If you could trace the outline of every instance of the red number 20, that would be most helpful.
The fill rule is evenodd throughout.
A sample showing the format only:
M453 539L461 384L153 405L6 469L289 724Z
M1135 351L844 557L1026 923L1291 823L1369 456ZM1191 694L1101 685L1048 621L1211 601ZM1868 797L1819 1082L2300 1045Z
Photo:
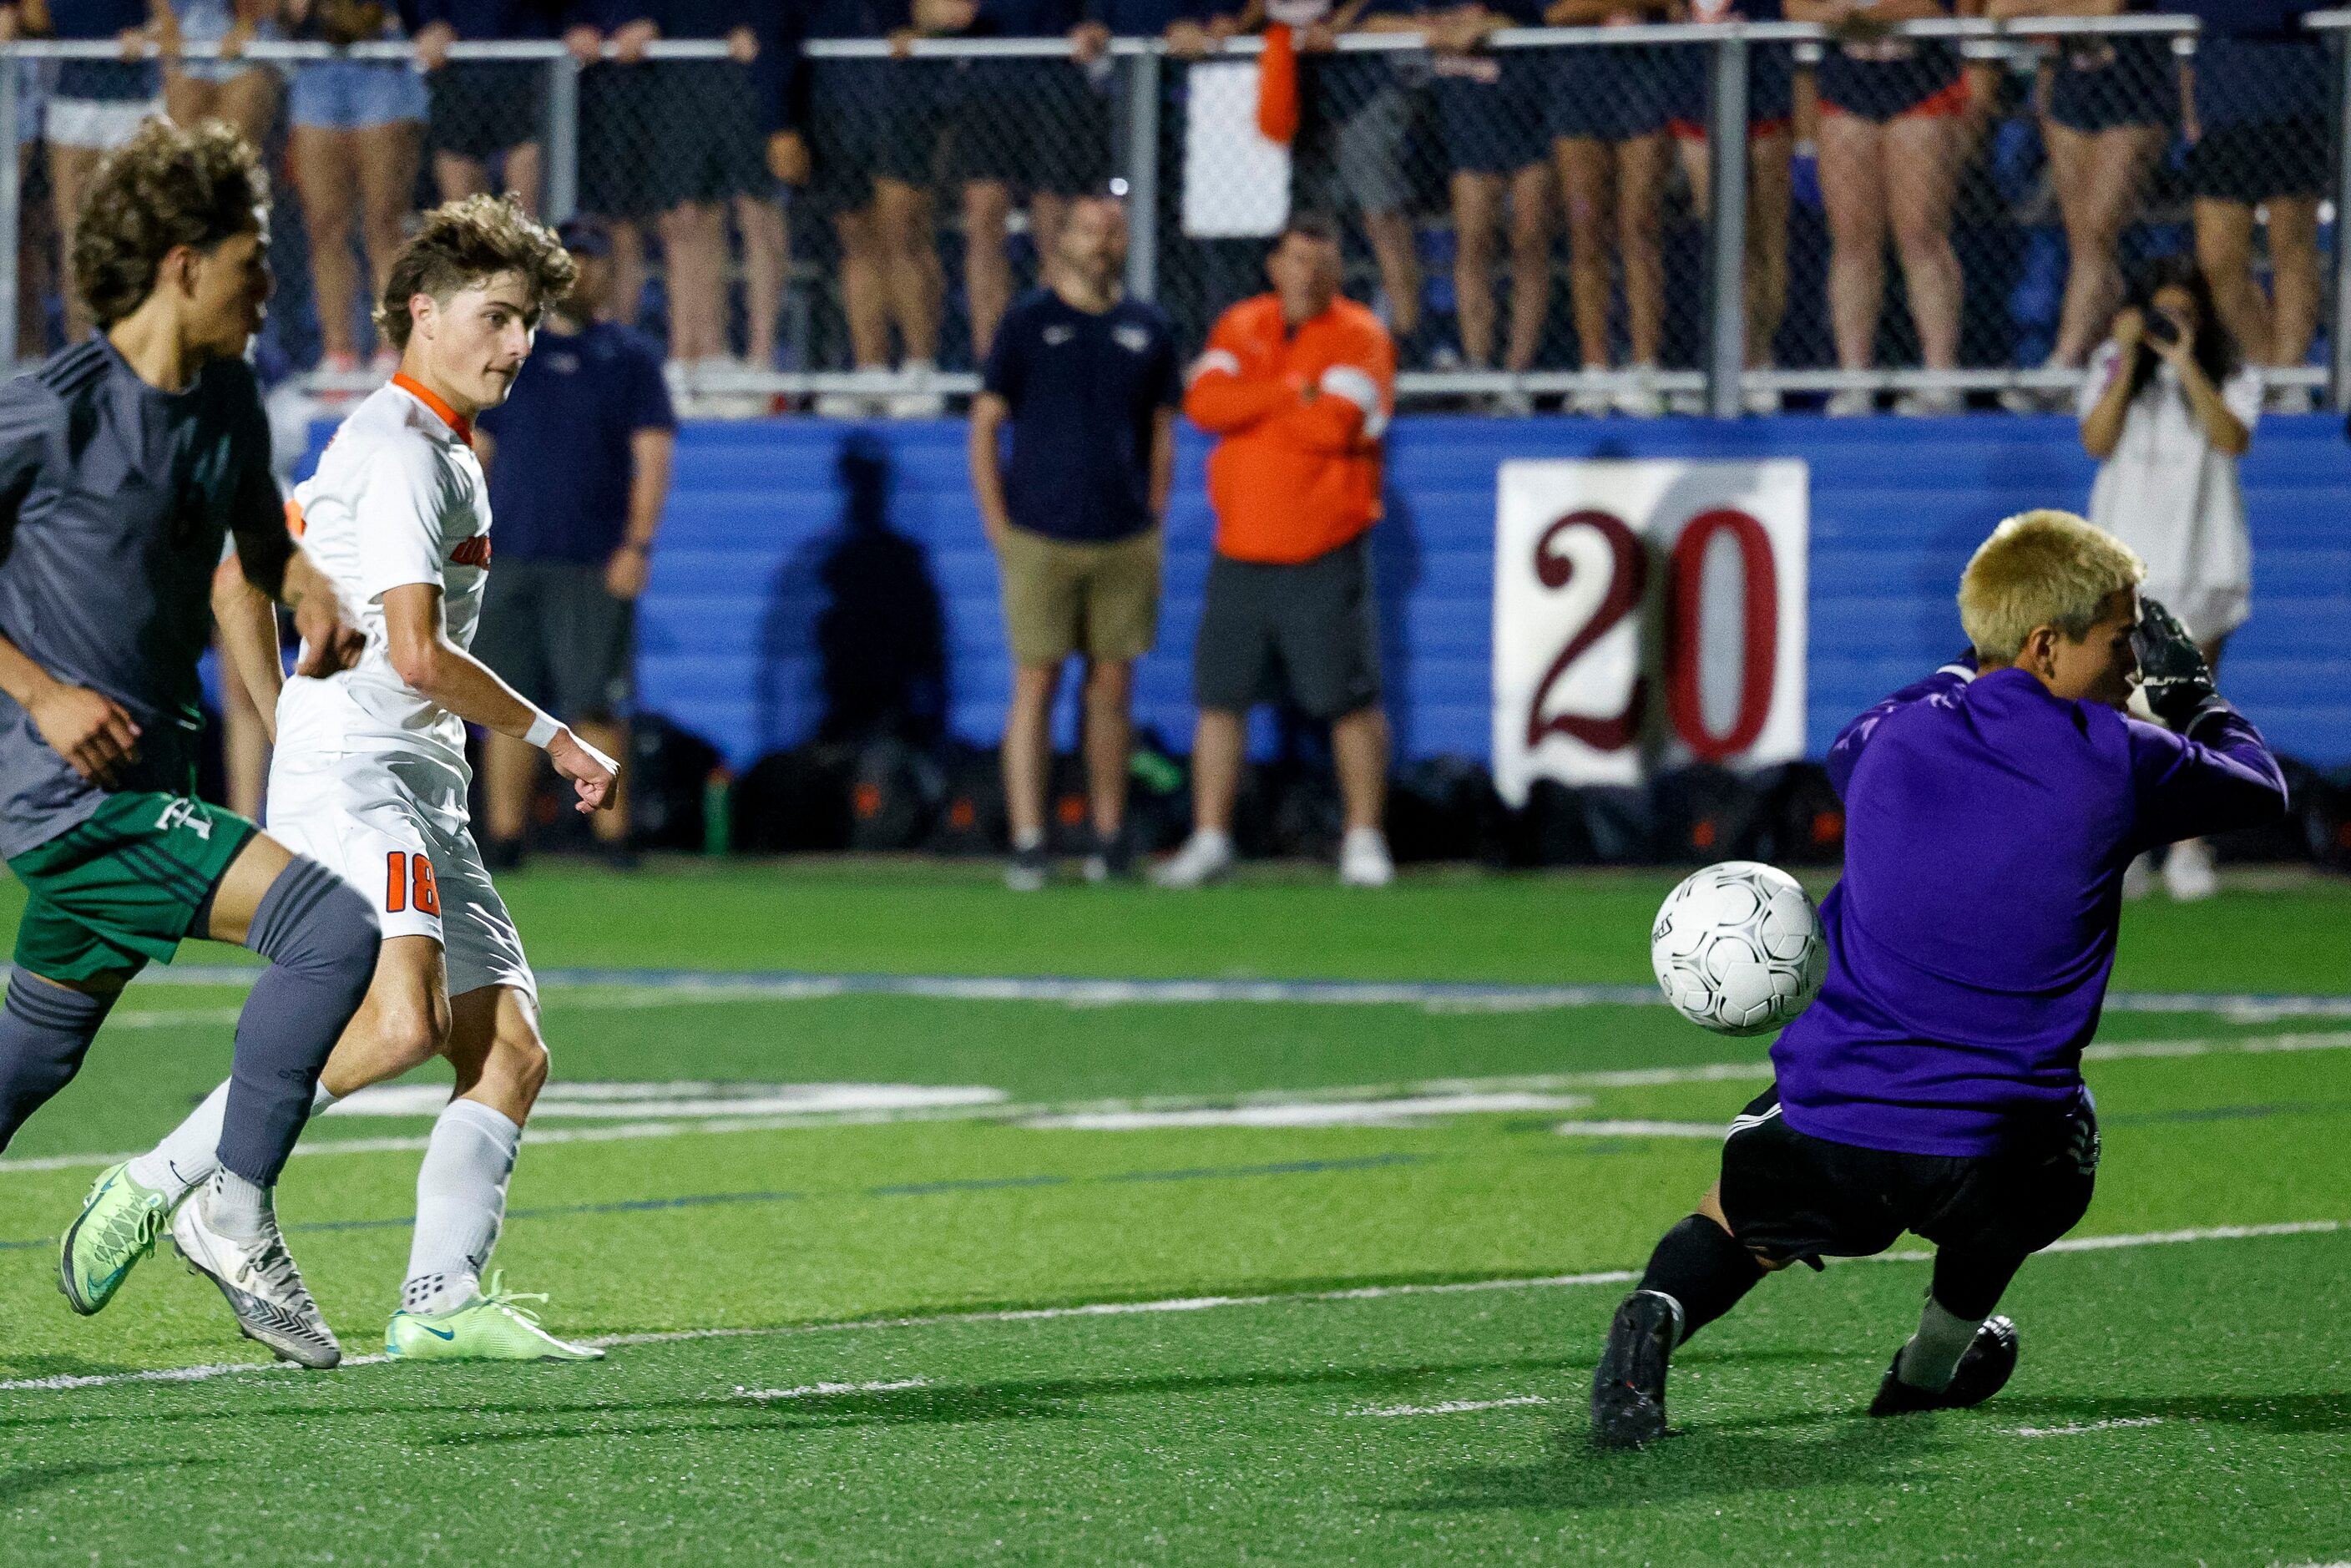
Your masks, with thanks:
M1769 716L1777 684L1778 578L1769 534L1752 516L1733 508L1716 508L1690 519L1673 547L1662 651L1669 720L1676 734L1698 760L1713 762L1736 755L1755 742ZM1538 538L1531 563L1539 582L1547 590L1563 589L1575 575L1573 560L1555 548L1562 536L1576 528L1597 532L1611 549L1610 578L1599 605L1552 661L1537 687L1527 717L1526 740L1531 750L1551 734L1563 734L1601 752L1616 751L1633 744L1639 736L1649 693L1646 674L1635 676L1618 712L1611 716L1545 713L1550 694L1578 659L1645 602L1650 562L1645 541L1622 519L1604 511L1584 508L1561 517ZM1708 727L1700 695L1701 616L1706 557L1714 538L1728 534L1740 557L1743 592L1740 682L1736 712L1729 729L1718 734Z
M434 871L430 859L422 853L413 854L392 851L388 857L386 912L397 914L409 909L412 900L416 912L437 918L441 913Z

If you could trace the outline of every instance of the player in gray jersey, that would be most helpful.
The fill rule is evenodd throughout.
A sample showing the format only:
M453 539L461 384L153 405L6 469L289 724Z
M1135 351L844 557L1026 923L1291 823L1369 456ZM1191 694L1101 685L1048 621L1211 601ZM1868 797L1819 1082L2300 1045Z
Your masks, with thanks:
M218 1176L191 1199L181 1251L222 1290L244 1332L287 1360L332 1366L340 1352L302 1283L274 1219L273 1186L311 1109L320 1067L365 995L379 948L372 904L340 878L194 795L200 657L211 638L214 607L262 593L291 607L318 672L349 662L356 643L329 582L289 538L271 472L268 425L244 352L266 308L268 184L249 145L218 122L187 131L155 120L101 164L83 204L71 258L73 280L101 330L0 388L0 851L28 894L0 1021L0 1144L72 1077L121 988L149 960L169 961L185 936L240 944L269 958L238 1021ZM91 1204L65 1240L59 1284L76 1312L96 1312L166 1228L172 1206L128 1180L120 1166L101 1175ZM73 1267L77 1243L103 1239L122 1266L96 1273Z

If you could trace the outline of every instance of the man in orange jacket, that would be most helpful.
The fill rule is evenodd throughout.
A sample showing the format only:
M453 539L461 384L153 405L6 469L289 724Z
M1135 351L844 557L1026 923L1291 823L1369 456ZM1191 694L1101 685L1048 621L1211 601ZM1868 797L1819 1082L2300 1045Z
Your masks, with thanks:
M1340 297L1341 257L1335 227L1316 214L1290 220L1266 263L1273 290L1227 310L1190 374L1184 409L1196 423L1219 439L1207 462L1208 494L1218 521L1194 664L1198 717L1193 756L1194 834L1158 875L1163 886L1195 886L1224 875L1235 860L1230 830L1243 754L1245 713L1255 703L1282 696L1329 725L1347 821L1339 873L1348 885L1384 886L1395 874L1382 825L1390 741L1381 700L1377 621L1367 534L1381 514L1381 440L1394 404L1395 349L1387 331L1369 310Z

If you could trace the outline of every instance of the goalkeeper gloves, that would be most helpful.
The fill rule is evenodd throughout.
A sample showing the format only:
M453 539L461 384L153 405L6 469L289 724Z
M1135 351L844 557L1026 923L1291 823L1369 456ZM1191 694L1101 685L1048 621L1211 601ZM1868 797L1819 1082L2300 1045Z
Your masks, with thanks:
M2184 734L2207 712L2228 706L2219 695L2204 656L2184 625L2159 601L2142 595L2138 619L2131 636L2140 672L2140 690L2148 708L2173 732Z

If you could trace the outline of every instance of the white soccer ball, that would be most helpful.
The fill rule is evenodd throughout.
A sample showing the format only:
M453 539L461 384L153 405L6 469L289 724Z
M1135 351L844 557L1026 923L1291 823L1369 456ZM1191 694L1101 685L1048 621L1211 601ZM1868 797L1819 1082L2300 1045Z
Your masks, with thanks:
M1744 1037L1781 1028L1802 1011L1818 991L1825 970L1826 945L1814 908L1796 879L1769 864L1738 860L1711 865L1688 876L1666 899L1652 927L1652 969L1669 1003L1686 1018L1717 1033Z

